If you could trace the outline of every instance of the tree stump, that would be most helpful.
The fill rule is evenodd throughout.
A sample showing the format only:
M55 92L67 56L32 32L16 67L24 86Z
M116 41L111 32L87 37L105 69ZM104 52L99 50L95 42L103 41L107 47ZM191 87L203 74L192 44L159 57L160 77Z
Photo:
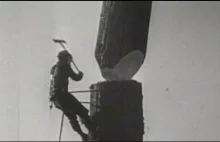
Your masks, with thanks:
M92 92L91 95L90 109L90 113L94 126L94 131L89 133L91 134L90 140L93 141L142 141L144 132L143 114L142 101L142 90L141 83L133 80L127 80L125 81L109 81L99 82L90 86L90 89L95 90L101 90L98 92Z
M103 3L100 21L99 26L98 36L96 45L95 56L101 71L103 77L107 80L127 80L132 78L136 73L142 65L144 61L146 53L148 36L149 23L150 19L152 1L104 1Z

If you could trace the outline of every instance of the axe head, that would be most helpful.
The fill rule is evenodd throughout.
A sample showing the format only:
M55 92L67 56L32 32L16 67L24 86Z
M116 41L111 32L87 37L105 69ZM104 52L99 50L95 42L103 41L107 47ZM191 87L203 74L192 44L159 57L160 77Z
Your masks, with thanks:
M58 39L54 39L52 40L56 43L66 43L66 41L64 40Z

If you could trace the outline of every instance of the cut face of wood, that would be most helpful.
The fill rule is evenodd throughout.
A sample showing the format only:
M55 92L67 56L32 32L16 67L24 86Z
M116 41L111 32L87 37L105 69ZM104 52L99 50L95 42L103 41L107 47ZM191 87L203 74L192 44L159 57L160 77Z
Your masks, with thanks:
M145 55L141 52L137 50L135 51L134 51L128 54L121 59L115 67L114 66L113 74L117 75L118 80L127 80L132 79L132 78L137 72L142 65L144 61L145 57Z
M101 70L103 77L107 80L128 80L132 79L132 78L138 71L142 65L144 61L145 57L145 55L141 52L137 50L135 51L134 51L125 56L117 63L113 69L109 68L107 68L101 69Z

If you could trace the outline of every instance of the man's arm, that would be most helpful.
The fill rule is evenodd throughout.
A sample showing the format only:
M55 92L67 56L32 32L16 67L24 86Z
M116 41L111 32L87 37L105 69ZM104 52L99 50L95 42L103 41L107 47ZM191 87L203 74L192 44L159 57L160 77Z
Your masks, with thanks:
M68 68L70 78L75 81L79 81L83 78L83 74L84 73L80 72L77 74L73 71L71 67L69 67L69 70Z

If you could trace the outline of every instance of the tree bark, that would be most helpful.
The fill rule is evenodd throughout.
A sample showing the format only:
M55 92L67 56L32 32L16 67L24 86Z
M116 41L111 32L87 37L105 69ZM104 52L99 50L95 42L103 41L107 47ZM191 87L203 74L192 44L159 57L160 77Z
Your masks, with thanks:
M141 83L133 80L127 81L109 81L99 82L90 86L90 89L95 90L100 90L100 92L91 92L90 114L94 125L94 131L90 132L91 136L90 140L103 141L142 141L144 132L143 116L142 99L142 90Z
M135 73L139 70L144 61L146 53L148 36L149 23L150 19L152 1L104 1L103 3L100 21L95 53L95 56L101 71L103 77L107 80L131 79ZM126 69L129 68L129 70Z

